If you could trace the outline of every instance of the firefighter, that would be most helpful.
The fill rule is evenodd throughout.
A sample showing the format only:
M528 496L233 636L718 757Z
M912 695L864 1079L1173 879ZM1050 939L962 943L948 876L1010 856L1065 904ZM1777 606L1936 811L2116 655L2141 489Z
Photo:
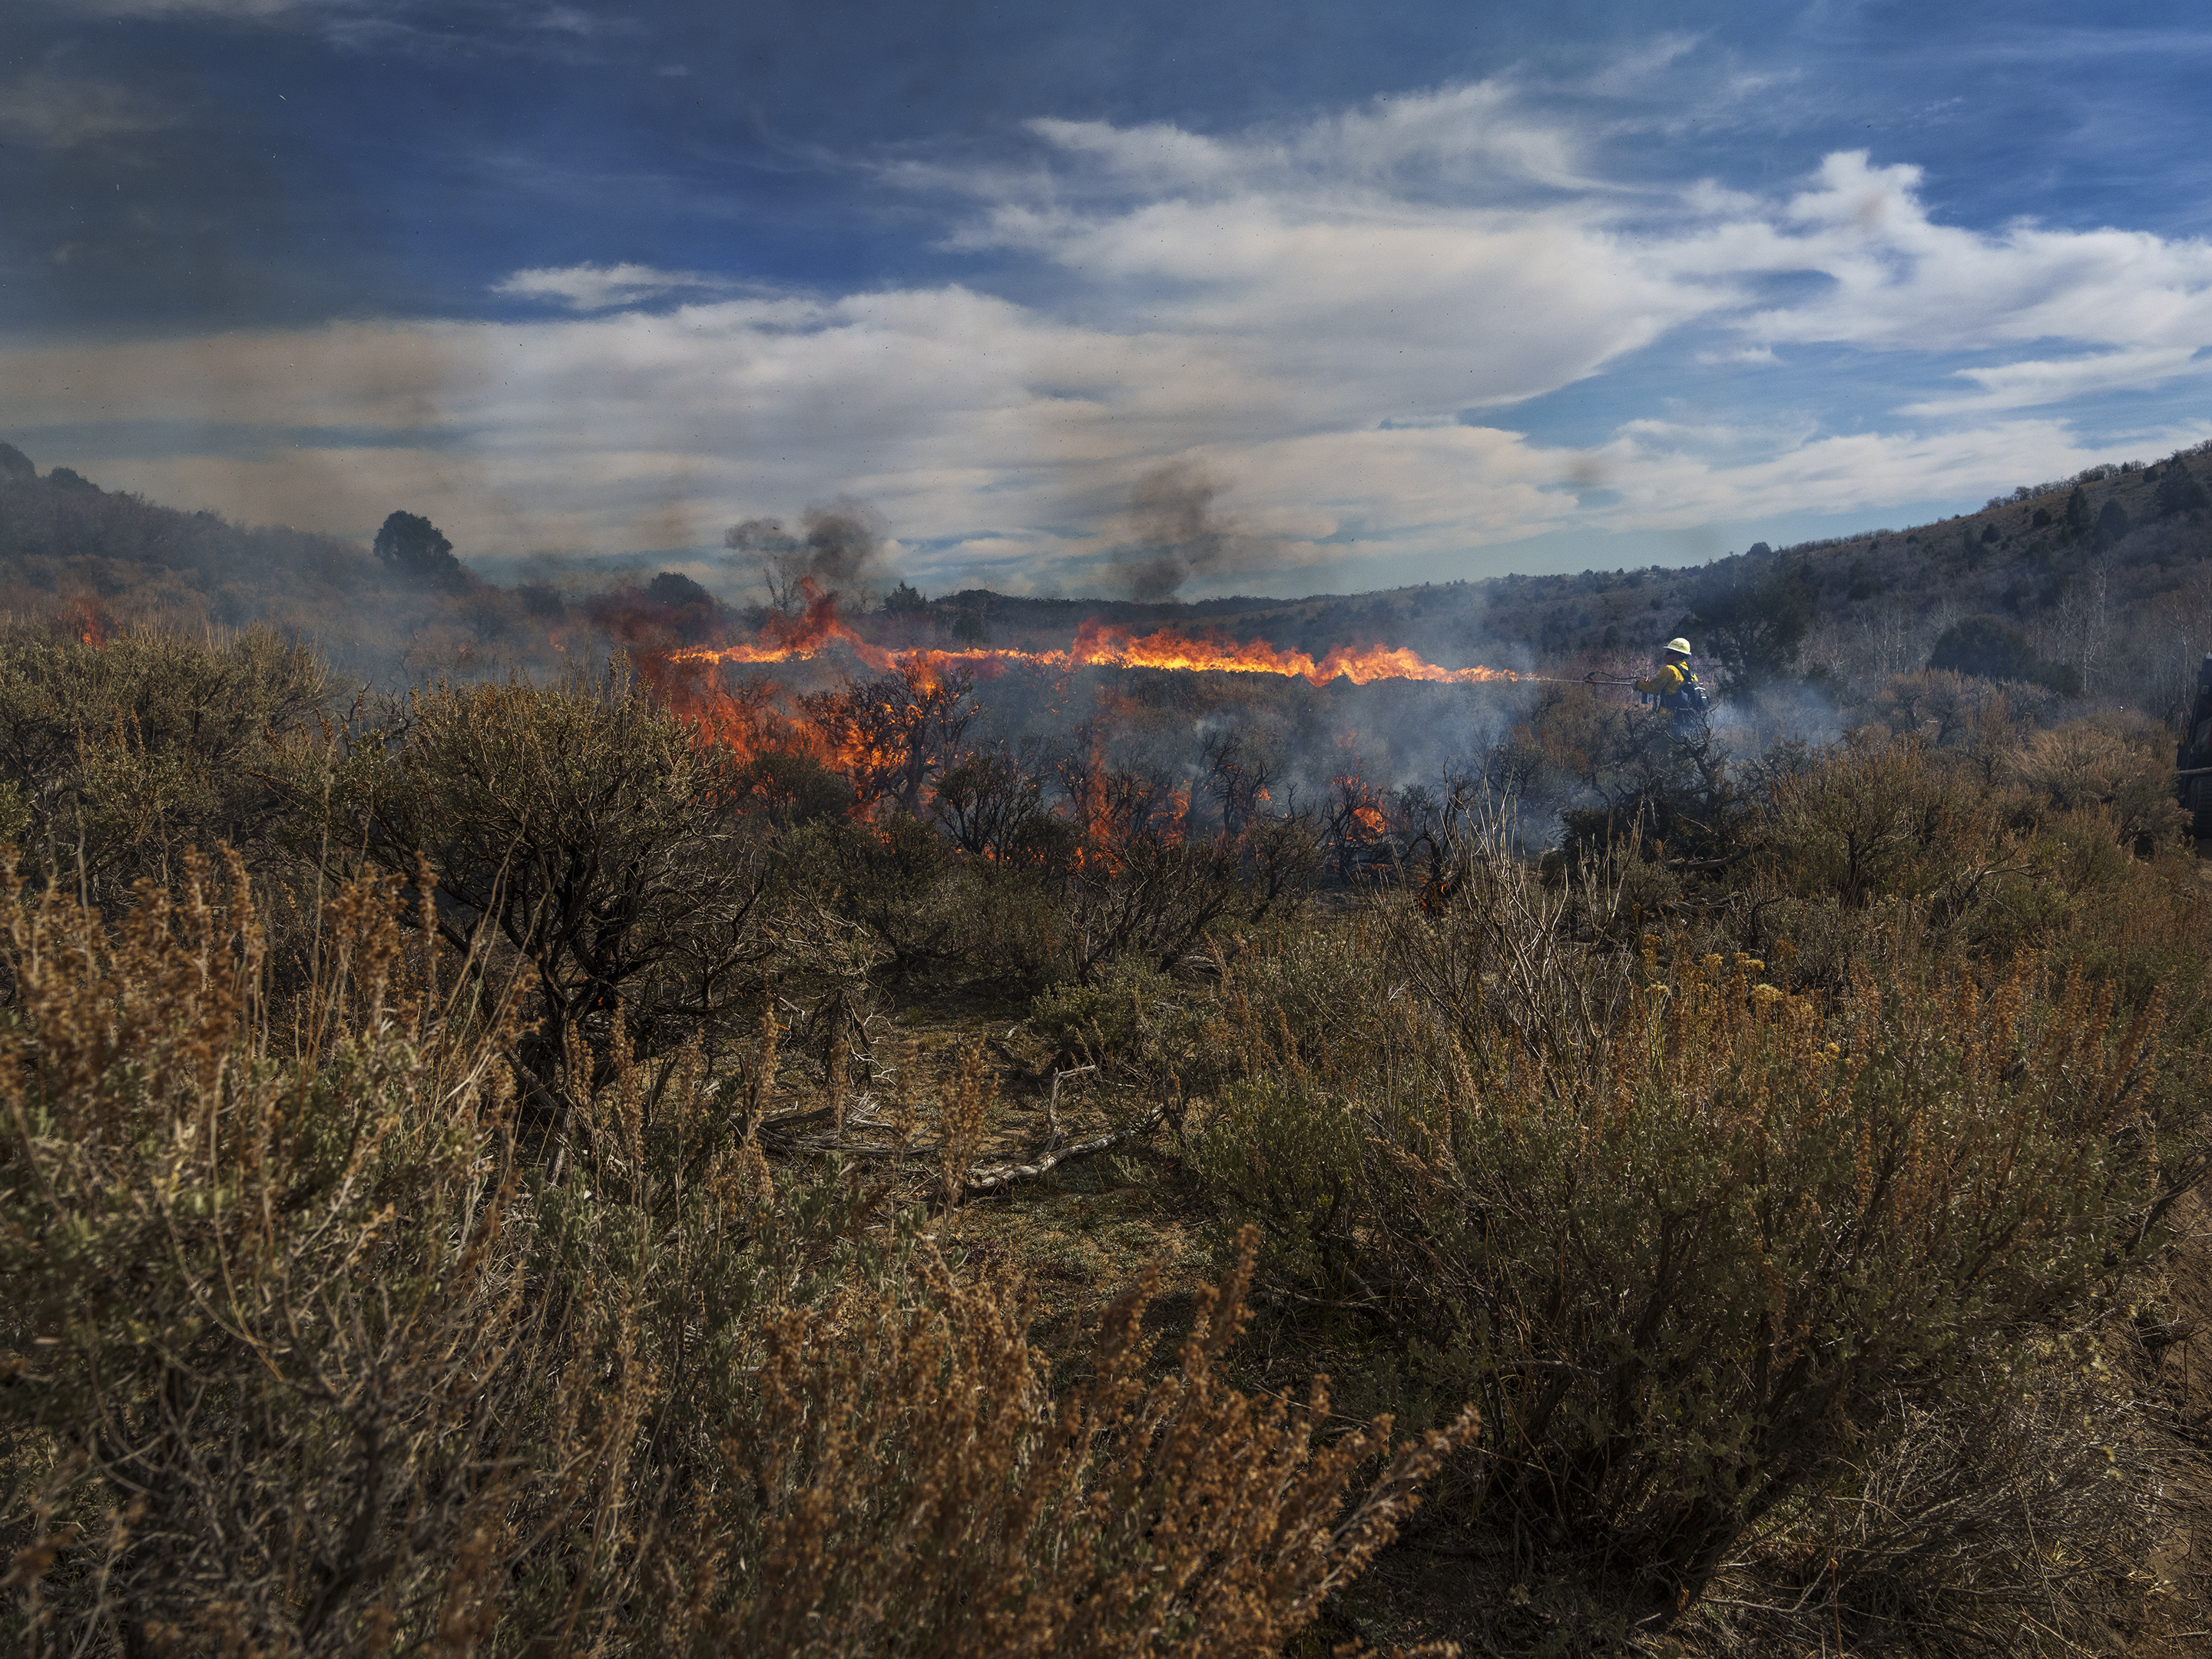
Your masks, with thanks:
M1710 704L1709 694L1691 667L1692 649L1686 639L1677 637L1665 643L1658 670L1651 676L1632 682L1633 689L1671 713L1676 735L1692 738L1702 732L1705 714Z

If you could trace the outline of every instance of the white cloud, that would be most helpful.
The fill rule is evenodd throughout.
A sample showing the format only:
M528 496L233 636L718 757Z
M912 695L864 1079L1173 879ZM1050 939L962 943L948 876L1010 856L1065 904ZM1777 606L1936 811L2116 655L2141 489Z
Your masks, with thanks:
M1909 166L1874 167L1863 151L1827 156L1813 186L1766 212L1741 211L1697 234L1654 249L1662 266L1674 272L1725 280L1810 273L1830 279L1822 292L1790 305L1748 308L1739 326L1760 342L1826 342L1923 352L2010 347L2051 340L2129 347L2212 345L2212 244L2118 229L2048 230L2023 221L1994 235L1933 222L1917 198L1921 170Z
M596 311L632 306L677 292L726 291L738 285L728 280L696 273L667 271L631 262L604 266L584 264L568 267L520 269L491 287L491 292L507 296L556 301L574 311Z
M71 0L76 9L102 15L152 15L192 14L260 20L296 12L332 9L341 0Z
M1585 140L1504 82L1485 82L1244 134L1040 122L1041 164L965 174L908 161L885 177L956 197L946 240L1029 266L1024 303L956 285L839 294L767 293L733 276L617 262L515 271L494 290L572 313L529 321L374 324L93 349L0 349L0 426L194 418L302 430L300 447L249 462L155 457L97 468L101 482L252 516L362 532L396 505L430 513L467 553L713 545L728 521L849 493L872 501L910 548L917 580L1049 586L1109 544L1133 480L1164 458L1188 457L1225 482L1219 506L1279 546L1284 568L1352 586L1374 555L1446 556L1561 530L1670 532L1786 515L1881 514L1898 503L1972 499L2103 459L2063 417L2067 399L2195 374L2212 338L2212 248L2126 230L1963 229L1929 216L1917 171L1840 153L1791 193L1765 197L1687 179L1673 192L1614 188ZM1513 430L1513 408L1680 340L1678 362L1735 370L1764 403L1720 418L1694 405L1620 406L1608 440L1571 448ZM1880 354L1912 398L1885 429L1847 434L1777 344ZM334 450L316 428L386 427L382 447ZM2131 440L2145 451L2205 435L2172 427Z
M1904 405L1899 412L1917 416L1937 416L2057 404L2075 398L2112 392L2145 389L2179 377L2212 372L2212 358L2187 345L2152 347L2056 360L2022 360L1996 366L1955 370L1954 378L1970 380L1980 388L1979 392L1937 397Z

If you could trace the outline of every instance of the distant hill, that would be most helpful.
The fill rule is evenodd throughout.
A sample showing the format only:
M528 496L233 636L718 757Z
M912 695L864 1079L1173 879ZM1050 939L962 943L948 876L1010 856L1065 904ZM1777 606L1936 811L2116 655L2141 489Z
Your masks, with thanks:
M329 536L286 528L238 526L211 513L181 513L127 493L106 491L66 466L40 475L20 449L0 443L0 609L21 617L76 616L92 629L146 623L188 629L269 624L314 643L342 678L389 684L442 672L482 673L509 662L540 669L557 666L572 613L565 598L547 589L492 587L459 570L419 572L379 560L369 550Z
M1316 653L1345 642L1404 644L1447 665L1622 670L1646 663L1666 637L1686 633L1723 681L1806 675L1844 689L1923 669L1949 629L1985 618L2072 686L2172 719L2212 637L2212 445L2151 465L2110 466L2022 490L1968 515L1777 549L1761 544L1700 567L1522 575L1286 600L1241 598L1161 604L1010 596L979 589L926 598L905 589L853 622L883 641L1062 646L1089 617L1130 628L1211 628ZM536 585L498 587L456 568L445 578L399 568L339 538L289 529L249 528L105 490L63 466L41 476L21 451L0 444L0 608L37 616L88 603L114 622L234 626L264 621L313 640L343 675L388 682L436 672L556 669L592 634L633 640L641 627L695 637L746 630L750 622L678 575L594 598Z
M1850 689L1925 668L1947 629L1976 617L1992 618L2086 691L2172 719L2187 696L2199 657L2212 647L2212 445L2151 465L2112 465L2019 491L1975 513L1902 530L1886 528L1777 549L1761 544L1705 565L1503 577L1296 600L1229 598L1183 605L1028 599L973 591L929 600L925 612L938 634L961 625L1004 644L1065 641L1082 618L1097 614L1124 626L1200 625L1315 653L1344 641L1403 643L1448 665L1641 671L1666 638L1686 633L1706 661L1753 676L1798 673Z

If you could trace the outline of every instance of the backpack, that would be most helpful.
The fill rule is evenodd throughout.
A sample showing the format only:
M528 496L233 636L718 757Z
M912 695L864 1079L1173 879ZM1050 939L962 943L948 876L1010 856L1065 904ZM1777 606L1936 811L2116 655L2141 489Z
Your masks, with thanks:
M1694 674L1685 668L1686 679L1682 686L1657 698L1659 705L1680 715L1694 714L1702 715L1709 712L1712 705L1709 690Z

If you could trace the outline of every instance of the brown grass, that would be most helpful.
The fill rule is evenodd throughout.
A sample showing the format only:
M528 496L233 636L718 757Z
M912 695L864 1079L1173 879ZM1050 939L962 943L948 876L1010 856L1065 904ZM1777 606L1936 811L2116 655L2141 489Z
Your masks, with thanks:
M192 866L174 899L149 886L117 930L55 893L18 907L0 1186L0 1255L10 1279L0 1414L9 1487L9 1633L29 1653L670 1652L1258 1654L1273 1651L1388 1542L1423 1478L1474 1432L1471 1420L1389 1452L1389 1424L1321 1441L1327 1400L1256 1405L1224 1378L1253 1252L1157 1376L1141 1325L1148 1285L1116 1304L1084 1381L1055 1393L1012 1286L956 1277L883 1188L836 1174L771 1176L757 1138L775 1073L775 1028L716 1078L696 1043L649 1066L616 1024L608 1067L574 1039L556 1086L569 1105L558 1176L520 1162L512 1123L512 1006L460 962L439 971L399 924L431 898L362 880L333 896L308 989L276 998L246 884ZM971 1066L946 1109L980 1119L989 1085Z

